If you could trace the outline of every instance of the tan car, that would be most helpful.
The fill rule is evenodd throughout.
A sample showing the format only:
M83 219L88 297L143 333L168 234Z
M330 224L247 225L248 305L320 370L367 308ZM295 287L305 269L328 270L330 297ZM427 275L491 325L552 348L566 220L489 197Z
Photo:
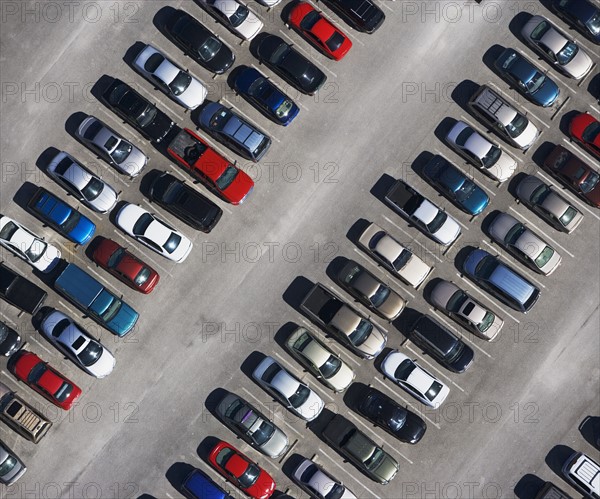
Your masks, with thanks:
M45 418L38 412L21 399L8 387L0 382L0 419L12 429L25 438L37 444L47 432L53 424Z

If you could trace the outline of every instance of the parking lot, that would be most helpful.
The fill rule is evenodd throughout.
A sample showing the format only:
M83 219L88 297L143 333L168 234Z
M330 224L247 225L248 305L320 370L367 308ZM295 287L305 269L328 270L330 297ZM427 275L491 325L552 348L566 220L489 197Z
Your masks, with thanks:
M316 96L301 95L256 61L248 47L192 1L2 2L0 46L2 179L0 213L16 219L60 248L65 259L81 266L141 313L134 332L120 340L75 309L25 264L0 247L3 262L48 291L47 303L74 317L116 355L116 368L108 378L96 380L78 369L35 331L29 316L1 301L1 318L21 333L30 349L78 384L84 392L71 412L60 411L17 380L2 361L0 379L55 423L37 446L0 425L0 438L24 460L29 470L16 485L0 488L0 498L90 497L180 497L179 484L192 467L199 467L235 497L243 496L206 464L207 449L218 439L227 440L261 465L277 481L277 490L305 498L288 473L300 456L314 459L361 498L532 498L538 485L548 479L578 497L560 475L561 460L580 449L598 461L599 452L578 428L586 416L600 416L600 212L557 183L540 165L554 143L562 145L598 170L600 163L567 136L572 113L586 111L600 118L600 77L598 66L580 83L551 70L547 73L560 85L559 103L547 110L528 102L494 73L491 62L505 46L515 48L545 70L550 69L518 37L523 12L544 15L574 37L599 65L600 48L568 28L540 1L378 1L387 19L372 36L353 31L322 4L317 4L354 42L350 52L340 63L328 60L287 27L281 17L285 2L270 10L254 1L247 3L264 21L264 30L286 39L323 70L329 80ZM274 140L262 162L250 163L209 138L211 145L254 178L255 188L243 205L235 207L218 198L125 123L95 97L99 80L114 76L130 84L180 125L196 130L195 117L153 87L127 64L129 49L139 42L151 43L206 84L211 101L219 101L252 120ZM187 261L176 265L140 245L116 227L110 217L79 207L98 226L97 233L129 248L158 271L162 279L150 296L135 292L92 263L84 247L76 247L22 209L34 185L42 185L77 207L77 203L43 172L43 158L57 149L69 152L120 192L120 199L139 204L183 231L195 244ZM376 361L362 360L321 330L299 311L300 300L317 281L352 301L329 276L339 256L356 260L410 302L400 318L390 324L354 303L388 332L388 346ZM143 196L143 174L132 181L102 162L71 135L68 123L75 113L93 114L140 147L150 159L145 171L169 171L200 191L224 209L222 220L210 234L194 231ZM484 134L485 129L464 106L474 87L486 83L522 109L543 134L525 154L488 135L518 159L516 176L500 186L456 155L443 141L452 119L462 119ZM300 104L300 114L289 127L277 127L231 90L226 75L215 77L184 55L159 29L170 9L183 8L220 36L236 53L236 63L257 67ZM336 395L308 373L287 353L283 343L293 323L314 330L356 373L356 383L373 386L420 415L428 425L423 441L413 446L399 442L351 410L355 389ZM367 221L376 222L435 269L428 280L451 280L505 320L501 335L489 343L465 331L427 302L428 284L416 290L400 282L356 245L356 234ZM527 316L505 306L461 275L460 263L471 246L497 254L541 289L541 299ZM280 461L267 458L240 440L214 417L212 400L221 388L236 393L273 418L294 445ZM397 477L385 487L369 480L320 438L320 430L333 413L341 413L390 453L401 465ZM382 198L393 179L405 180L459 221L463 235L448 250L433 242L389 208ZM549 242L562 256L562 265L549 277L534 273L490 240L482 228L497 210L511 214ZM272 399L250 377L262 354L270 355L314 389L326 404L324 413L308 426ZM451 373L409 341L404 334L417 313L428 313L460 335L475 352L474 365L464 374ZM417 173L433 154L440 154L471 175L492 199L485 213L471 218L439 194ZM571 234L560 233L515 199L515 181L522 174L534 174L553 186L585 215L582 224ZM441 409L428 408L383 377L378 365L389 350L398 348L449 385L451 393Z

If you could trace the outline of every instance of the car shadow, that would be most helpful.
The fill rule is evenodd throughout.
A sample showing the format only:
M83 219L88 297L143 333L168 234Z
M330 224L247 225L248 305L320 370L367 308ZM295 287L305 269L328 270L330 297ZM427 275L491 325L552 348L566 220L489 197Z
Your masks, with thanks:
M139 183L139 189L140 193L144 195L147 201L152 204L152 199L150 193L152 183L161 175L166 172L156 169L152 169L143 175Z
M468 279L467 274L463 275L463 266L465 261L467 257L476 247L471 245L467 245L459 250L456 255L454 262L454 266L460 275L460 276Z
M292 0L285 4L282 9L280 13L280 19L287 27L289 18L291 12L300 2L297 0ZM287 28L293 31L294 31L290 24Z
M600 449L600 416L588 416L580 423L579 430L582 436L589 444L597 449Z
M337 277L339 273L348 262L352 260L343 256L336 256L327 266L325 270L326 275L337 285L338 283L338 279Z
M145 78L134 65L134 61L140 53L148 44L141 41L135 41L126 51L122 58L123 62L127 65L136 73ZM152 82L148 81L148 84L152 86L155 90L158 90Z
M435 277L427 282L423 288L422 293L425 300L436 310L438 309L433 304L431 298L431 293L436 286L445 280L439 277Z
M523 172L519 172L510 179L507 183L507 190L510 195L514 198L515 202L519 203L517 195L517 188L522 181L528 178L530 174Z
M596 99L597 99L599 104L600 104L600 73L597 73L589 82L587 88L588 92Z
M285 302L291 307L303 315L306 315L300 310L300 305L307 293L311 290L315 283L303 276L297 276L283 293L282 297Z
M446 137L451 128L459 121L455 118L451 117L445 117L438 125L435 129L434 133L437 138L442 144L447 145Z
M57 148L52 146L45 149L38 157L35 164L40 171L47 175L47 169L50 163L57 154L62 151ZM66 191L64 192L68 195L71 195Z
M79 111L70 115L67 119L65 123L65 131L72 137L76 140L81 143L81 142L77 136L76 133L78 129L81 124L89 115L85 113ZM94 152L91 153L96 156Z
M133 241L133 238L122 229L119 226L116 221L117 215L121 209L127 205L133 203L123 200L119 200L116 204L112 211L108 215L109 220L124 237Z
M109 238L99 235L98 235L89 243L88 243L84 249L84 253L90 261L90 265L98 266L97 264L93 262L92 258L93 254L100 244Z
M239 95L235 90L235 82L242 71L246 70L250 67L246 65L238 65L229 71L226 78L227 84L235 93L235 95Z
M386 205L385 197L387 193L394 184L396 182L395 178L388 174L384 173L375 183L370 190L370 193L383 204Z
M357 409L362 401L368 393L370 385L360 382L353 382L345 392L343 396L343 400L346 406L354 412L358 414Z
M257 368L261 361L265 359L268 356L262 352L258 351L252 351L240 365L240 369L244 375L245 375L254 383L258 386L260 390L264 392L270 398L272 398L271 394L265 392L262 386L257 383L252 374L256 368Z
M223 398L228 394L233 393L223 388L219 387L210 392L205 401L204 406L207 411L220 422L221 420L217 414L216 409Z
M209 461L208 457L213 448L221 441L219 438L212 436L207 436L201 441L196 450L198 457L208 465L208 466L212 468L212 466Z
M138 496L137 495L137 499L157 499L156 497L151 495L152 494L144 493Z
M104 74L103 74L90 89L90 93L100 102L107 107L107 104L103 97L104 93L108 88L117 78ZM122 121L122 119L117 115L115 115L117 120Z
M575 453L575 452L572 448L562 444L558 444L551 449L548 453L545 458L545 462L550 469L559 477L564 480L564 477L562 472L562 468L564 464L569 457Z
M503 81L504 81L503 77L499 73L495 67L494 63L500 55L507 47L504 47L498 44L494 44L486 51L482 57L482 62L487 66L489 70L497 76Z
M537 494L544 485L545 481L538 477L532 474L525 474L515 485L514 490L515 496L519 499L534 499Z
M531 156L531 159L536 166L541 170L545 170L544 161L546 158L553 150L557 146L553 142L545 141L535 150ZM535 174L535 171L531 171L530 174Z
M459 83L454 89L451 94L452 98L457 105L466 112L469 112L467 105L469 100L474 93L479 89L480 85L472 80L466 79Z
M562 115L559 122L559 129L566 137L570 142L574 142L569 132L569 125L572 119L582 111L578 110L570 110Z
M481 226L481 231L490 239L490 243L492 240L490 229L490 225L499 214L502 213L500 210L495 209L487 214L482 221Z
M302 462L303 462L306 457L294 452L293 454L288 457L281 467L281 470L284 474L290 481L294 482L293 476L295 471Z
M307 424L307 428L319 438L323 443L327 444L327 442L323 439L322 434L323 431L328 424L333 418L337 414L326 406L321 412L317 418Z
M258 55L258 48L263 40L268 36L273 34L265 31L262 31L256 35L251 41L248 47L249 51L250 51L251 55L257 59L259 66L263 63Z
M436 156L434 153L427 151L422 151L413 162L411 166L414 172L425 182L431 185L429 180L423 173L425 166ZM434 187L438 196L442 196L443 195L436 190L438 189Z
M355 245L365 254L364 250L358 245L359 238L368 226L372 223L368 220L362 218L358 220L351 226L346 234L347 239ZM371 260L379 266L375 260L369 257Z
M296 330L300 326L292 321L288 321L282 326L278 329L274 336L275 341L283 351L288 352L288 347L287 349L286 343L292 332ZM305 372L307 371L299 363L298 366Z
M182 493L182 486L184 481L191 472L197 468L188 463L182 462L176 462L171 465L166 471L165 476L171 485L177 492Z
M411 307L406 306L398 318L395 319L392 324L407 340L410 336L410 332L415 322L419 317L423 315L421 312ZM380 355L381 359L385 357Z
M164 36L171 41L172 40L166 28L167 21L179 10L169 6L165 6L158 10L154 16L152 22L155 28Z
M27 208L27 204L35 193L38 190L39 186L28 181L25 181L17 190L12 198L13 202L23 209L24 211L29 212L29 209ZM6 175L7 173L5 170L4 172ZM46 227L45 223L43 227Z
M515 38L521 42L522 44L527 45L527 43L521 33L522 30L525 25L533 16L530 12L521 11L514 16L509 23L509 29Z

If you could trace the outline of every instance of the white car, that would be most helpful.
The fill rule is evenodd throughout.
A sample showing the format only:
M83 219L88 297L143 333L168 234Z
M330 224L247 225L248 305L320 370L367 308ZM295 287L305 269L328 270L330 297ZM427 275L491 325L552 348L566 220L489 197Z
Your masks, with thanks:
M440 380L417 364L407 356L397 350L393 350L384 359L381 366L384 373L387 377L423 403L431 407L439 407L444 401L449 393L449 388Z
M102 213L106 213L114 207L118 199L118 194L113 188L76 161L75 159L65 152L59 152L50 162L47 168L47 173L52 178L80 201L93 210Z
M260 20L249 8L235 0L201 0L213 13L218 20L240 37L245 40L252 40L260 31L263 27L263 23Z
M34 267L42 272L48 272L52 270L60 260L61 254L60 250L51 244L48 243L16 221L6 216L0 214L0 245L4 247Z
M407 249L375 223L371 223L363 232L360 236L358 242L361 247L370 254L395 275L399 277L404 281L415 288L418 288L425 280L432 271L434 267L428 265L422 260Z
M89 374L97 378L104 378L111 373L115 365L116 361L112 353L92 337L69 317L63 313L52 308L43 318L40 325L40 330L46 338L81 368Z
M286 408L306 421L312 421L320 414L324 407L324 402L318 395L305 384L300 381L281 366L276 360L271 357L265 357L253 372L252 376L265 390L281 402Z
M191 110L195 109L203 103L207 94L207 89L195 78L171 61L152 45L148 44L140 52L132 64L152 83L178 103L187 109Z
M116 216L116 222L119 227L140 242L156 252L173 261L178 262L183 262L189 254L193 245L191 241L184 235L174 228L139 206L127 202L119 211Z
M82 141L85 145L122 173L134 177L138 175L146 165L148 158L141 150L122 137L100 120L93 116L88 116L79 126L75 133L78 139Z
M446 136L446 140L450 146L461 156L494 179L500 182L504 182L513 175L517 167L517 161L505 151L495 144L488 140L466 123L462 121L457 121Z
M281 2L281 0L257 0L257 2L267 7L271 8L275 6Z
M292 475L295 482L312 497L319 499L357 499L355 495L340 482L327 473L324 469L309 459L305 458L297 467Z

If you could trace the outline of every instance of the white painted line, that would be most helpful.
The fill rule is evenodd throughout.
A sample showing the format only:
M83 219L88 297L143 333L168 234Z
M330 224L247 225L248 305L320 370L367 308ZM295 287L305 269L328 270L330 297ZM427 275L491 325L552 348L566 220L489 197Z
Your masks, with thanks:
M336 349L338 354L343 357L343 358L352 362L358 366L362 365L356 359L348 354L344 349L340 350ZM303 318L299 319L311 332L315 331L314 325L309 323ZM326 345L330 345L334 343L338 346L343 346L338 342L334 340L331 342L325 341ZM322 333L323 335L328 336L321 329L317 327L318 331Z
M429 365L431 369L438 373L439 377L443 377L450 383L451 383L461 391L464 393L466 392L461 386L456 383L444 372L436 365L429 361L424 355L419 352L414 350L408 343L403 346L415 354L420 356L419 362L423 362ZM433 359L428 353L426 357Z
M590 106L595 112L600 114L600 110L595 107L596 106L591 105Z
M583 155L586 159L594 164L596 163L596 160L591 157L586 151L579 147L578 148L574 147L572 143L567 138L563 138L563 142L574 152L578 155Z
M353 480L363 488L371 495L367 497L377 498L379 496L372 491L364 485L364 482L355 477L352 473L349 472L338 463L336 459L330 456L319 447L319 452L326 456L328 459Z
M112 284L97 272L90 266L89 265L86 267L86 271L88 271L92 273L96 276L108 286L112 288L113 286L114 288L114 284Z
M547 286L542 283L535 277L531 276L531 271L528 267L524 267L522 263L507 252L506 254L511 260L513 262L520 268L523 266L524 272L529 280L530 279L543 288ZM482 242L492 249L496 256L500 254L493 244L491 244L484 240Z
M147 100L152 103L153 101L160 110L162 107L166 108L169 112L173 114L178 118L180 122L184 121L184 117L175 111L163 101L156 98L154 94L146 90L144 86L139 84L135 84L135 89L141 93L146 95ZM169 98L166 94L159 89L156 91L162 96ZM144 78L144 81L150 85L154 88L154 84Z
M70 312L71 316L80 317L81 317L82 312L77 309L76 309L62 301L63 300L58 300L58 302L62 307Z
M54 356L56 355L56 350L54 353L45 346L33 335L30 335L28 339L32 342L36 344L41 348L46 351L49 355Z
M312 56L305 50L295 43L293 39L282 30L280 28L279 32L289 40L294 46L293 48L298 49L298 51L303 52L308 59L312 62L316 63L336 78L338 76L326 66L318 60Z
M165 492L165 495L170 499L174 499L173 496L172 496L167 492Z
M16 386L18 391L19 387L21 386L17 380L16 381L12 375L12 374L7 373L3 368L0 372L5 375L5 380L4 378L3 382L8 380L9 381L14 385L12 386Z
M412 241L417 243L428 253L441 263L443 263L443 261L436 255L432 252L425 246L423 245L414 238L397 224L390 219L390 218L383 214L383 218L395 227L402 232L408 237L412 238Z
M1 315L2 316L4 321L10 323L14 328L18 328L18 326L16 322L15 322L4 314L3 312Z
M274 354L281 362L285 364L288 368L297 378L302 380L307 384L309 384L310 388L317 390L325 396L330 400L333 401L333 397L327 393L321 387L319 381L315 379L313 375L309 371L303 372L299 371L296 367L289 362L282 356L276 352ZM314 383L309 383L302 378L307 377L314 381Z
M388 6L386 1L385 0L380 4L383 8L384 7L390 11L390 12L394 12L394 10L390 7Z
M244 387L240 387L244 392L255 400L259 404L260 404L269 415L271 417L275 420L276 411L266 405L249 391ZM284 418L280 418L284 421L283 422L286 427L292 430L299 436L303 439L303 435L297 430L290 425Z
M487 191L490 195L495 196L496 196L496 192L495 192L491 189L478 181L475 180L474 176L472 176L467 170L467 172L459 168L460 170L475 182L482 188ZM454 163L456 162L451 161L444 156L438 149L434 149L435 153L441 156L453 165L459 167ZM485 174L484 176L484 180L489 180L489 176L488 178ZM472 167L477 170L479 171L476 167ZM464 161L462 158L460 159Z
M471 344L471 345L482 353L489 358L493 359L494 357L480 347L468 337L468 336L458 332L456 328L445 319L445 316L443 316L432 308L430 308L430 312L437 317L440 322L442 322L457 336Z

